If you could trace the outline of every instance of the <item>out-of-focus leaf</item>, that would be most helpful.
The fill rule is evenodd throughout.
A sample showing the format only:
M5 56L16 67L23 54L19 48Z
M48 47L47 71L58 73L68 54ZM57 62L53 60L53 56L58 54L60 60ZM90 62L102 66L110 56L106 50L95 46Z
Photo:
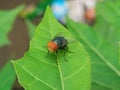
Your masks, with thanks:
M109 88L105 87L101 85L95 84L97 83L92 83L92 89L90 90L112 90Z
M83 47L77 40L73 43L70 43L68 44L69 50L73 52L74 53L66 53L66 55L65 56L68 61L68 62L65 61L63 56L63 52L62 50L58 52L59 56L56 56L56 54L51 52L47 58L44 57L47 55L47 48L44 48L51 39L57 34L61 32L62 32L64 36L68 39L74 39L74 38L69 31L65 29L62 25L60 25L54 17L49 7L48 7L44 17L40 25L38 25L37 29L31 41L29 50L25 53L24 57L18 60L13 62L19 81L23 87L27 90L71 90L90 90L91 83L90 66L90 59L88 54Z
M119 65L120 63L120 42L118 43L119 45Z
M0 69L0 90L11 90L12 88L12 86L15 80L16 76L16 74L13 67L12 66L11 62L8 62L2 69L1 71Z
M30 38L32 38L34 34L36 27L29 19L27 19L25 20L29 31L28 30Z
M23 8L25 6L20 6L16 8L15 9L6 11L2 10L0 10L0 18L1 16L0 21L0 47L4 46L5 45L10 43L7 37L8 34L12 28L12 26L16 18L19 13Z
M115 0L107 0L106 2L106 0L103 2L98 3L97 8L97 22L94 27L96 31L102 35L104 37L102 38L108 39L106 40L112 44L117 43L120 39L120 24L119 26L120 20L120 14L119 10L120 6L120 1L118 0L119 1Z
M46 7L51 4L52 0L40 0L38 4L37 3L36 7L33 12L29 14L29 13L27 14L29 15L25 16L31 20L35 18L40 15L42 15L45 11Z
M93 82L95 82L98 84L98 88L102 86L104 86L110 88L109 90L119 90L120 88L119 84L118 84L120 80L120 67L118 63L119 58L118 47L118 43L120 40L120 29L119 31L120 25L119 26L120 20L120 14L119 10L120 6L120 1L118 0L106 0L103 2L98 3L97 8L97 21L94 27L95 28L87 28L87 26L79 25L73 25L73 23L72 22L69 26L71 25L70 29L72 29L72 32L75 33L76 33L77 30L77 34L79 33L78 37L76 34L75 36L86 45L88 45L85 47L89 49L88 50L92 58L92 71ZM104 63L101 62L104 61ZM111 71L110 69L111 67ZM74 30L76 31L73 31ZM86 41L88 42L85 42Z
M118 47L118 43L116 43L112 44L108 43L107 39L103 38L101 34L100 36L100 33L98 33L92 28L88 26L83 24L79 24L74 22L70 20L68 20L68 27L69 29L78 40L85 46L91 57L92 67L92 81L99 85L101 85L109 88L115 90L119 90L120 88L120 84L119 86L120 80L120 67L118 63L119 58ZM116 33L114 36L116 37ZM120 39L119 37L118 39Z

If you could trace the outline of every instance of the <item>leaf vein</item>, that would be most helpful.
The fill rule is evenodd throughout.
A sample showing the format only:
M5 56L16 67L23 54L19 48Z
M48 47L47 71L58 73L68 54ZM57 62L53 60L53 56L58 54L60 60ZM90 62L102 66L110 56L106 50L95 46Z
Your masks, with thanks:
M42 80L37 77L29 71L23 66L22 69L23 67L23 71L24 70L28 73L35 79L38 81L39 81L45 85L49 87L54 90L58 90L56 88L48 84Z
M83 69L87 70L84 68L87 63L87 62L86 60L85 64L76 71L69 75L64 78L64 80L66 80L74 76Z
M37 60L45 64L53 67L58 67L52 64L50 64L38 59L38 58L35 57L27 54L27 56L28 56Z

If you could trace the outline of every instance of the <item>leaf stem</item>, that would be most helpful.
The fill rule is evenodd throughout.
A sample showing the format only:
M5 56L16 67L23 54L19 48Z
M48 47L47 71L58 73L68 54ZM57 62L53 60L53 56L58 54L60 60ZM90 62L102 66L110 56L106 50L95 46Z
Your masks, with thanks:
M56 55L57 57L57 64L60 76L61 84L62 90L64 90L64 83L62 74L61 67L59 62L58 55Z

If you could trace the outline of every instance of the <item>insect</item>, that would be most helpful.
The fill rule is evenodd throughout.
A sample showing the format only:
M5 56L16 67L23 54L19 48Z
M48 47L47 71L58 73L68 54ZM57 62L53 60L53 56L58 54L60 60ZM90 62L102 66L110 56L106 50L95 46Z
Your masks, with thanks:
M66 62L68 62L68 61L65 57L66 52L71 52L69 51L68 50L68 45L67 47L68 43L68 42L66 38L61 36L57 36L55 37L50 41L49 41L47 45L48 53L49 55L49 52L55 52L57 56L58 54L58 50L64 50L63 56ZM48 56L48 55L47 54L47 56Z

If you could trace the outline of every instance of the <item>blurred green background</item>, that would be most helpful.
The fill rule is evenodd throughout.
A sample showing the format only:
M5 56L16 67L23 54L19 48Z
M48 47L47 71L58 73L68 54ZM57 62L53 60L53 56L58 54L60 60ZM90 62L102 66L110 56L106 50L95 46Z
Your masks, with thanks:
M8 36L10 41L11 41L11 45L6 45L1 48L0 49L0 68L2 68L10 58L13 55L14 58L11 59L17 59L23 57L24 53L28 48L29 44L29 40L30 40L28 33L28 29L24 21L24 20L19 17L18 16L14 23L11 31ZM29 5L34 3L35 4L36 4L40 1L38 0L0 0L0 9L3 10L8 10L13 9L22 4ZM17 79L13 87L13 90L23 90L23 88L18 84Z

